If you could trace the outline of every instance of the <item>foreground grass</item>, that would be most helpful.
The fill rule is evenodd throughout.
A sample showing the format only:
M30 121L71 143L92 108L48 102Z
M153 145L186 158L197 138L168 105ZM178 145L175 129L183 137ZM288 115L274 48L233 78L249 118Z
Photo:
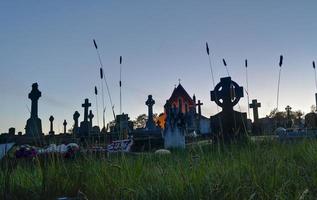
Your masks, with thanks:
M0 185L1 197L12 199L53 199L64 196L75 197L79 190L86 194L89 199L316 199L317 195L317 141L305 141L288 144L282 144L270 141L253 144L220 146L216 145L203 147L193 146L184 151L175 151L170 155L141 154L137 155L112 155L108 157L84 156L71 160L64 160L57 157L51 158L45 161L36 159L35 161L10 163L0 173Z

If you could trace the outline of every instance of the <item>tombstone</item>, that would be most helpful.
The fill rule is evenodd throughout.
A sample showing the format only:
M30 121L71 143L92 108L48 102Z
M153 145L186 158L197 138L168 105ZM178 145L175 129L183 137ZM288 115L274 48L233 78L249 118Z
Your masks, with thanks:
M67 128L66 130L67 125L67 121L65 120L64 119L63 126L64 130L63 134L66 134L67 132Z
M288 104L285 109L286 110L287 118L286 126L287 128L291 128L292 126L291 113L291 109L292 109Z
M252 133L257 135L261 133L262 132L261 130L261 126L259 122L258 108L261 107L261 103L257 102L257 99L253 99L251 104L249 104L249 108L253 109L253 118L252 129Z
M184 114L177 109L176 108L174 104L173 109L169 101L167 99L165 106L164 106L166 114L166 122L164 132L164 147L167 148L185 148L185 129L186 127Z
M292 108L288 105L287 105L285 109L287 114L287 118L290 118L290 113Z
M148 130L152 130L156 129L155 123L153 119L153 106L155 103L155 102L152 97L152 95L148 95L148 98L146 102L145 101L145 105L149 106L148 107L148 119L146 123L146 129Z
M78 135L79 133L78 120L80 116L80 113L78 111L74 111L76 112L73 114L74 125L73 126L73 133L74 135Z
M118 139L126 139L131 131L131 124L129 120L128 114L125 114L123 113L119 115L116 115L115 126L113 131L117 132L118 134ZM133 125L132 126L133 128Z
M259 118L258 113L258 108L261 107L261 103L259 103L258 104L257 99L253 99L251 104L249 104L249 108L253 109L253 114L254 122L257 122Z
M90 129L92 129L92 127L94 115L92 112L92 110L89 111L88 119L89 117Z
M199 99L197 103L196 102L196 98L195 101L195 110L197 105L198 109L198 114L195 118L196 124L196 131L199 135L201 132L201 122L202 116L201 111L201 107L203 104Z
M90 122L88 120L88 110L91 105L91 103L89 103L89 99L85 99L84 105L83 103L82 106L84 109L84 119L80 124L79 134L82 136L88 136L89 134L90 126Z
M305 127L308 129L317 129L317 113L313 112L311 112L305 115Z
M38 118L38 100L41 96L41 92L38 89L38 85L37 83L33 83L32 85L32 89L28 96L32 103L31 104L31 115L29 119L27 121L25 129L27 137L28 136L38 136L42 135L42 129L41 120L42 119Z
M240 112L234 111L233 107L238 103L241 97L243 97L243 87L241 87L235 82L231 80L231 77L225 77L220 79L220 83L215 86L214 91L211 91L211 101L215 101L216 104L222 108L221 112L211 117L211 125L213 132L214 140L222 140L225 142L229 142L236 139L241 139L245 136L246 132L247 120L246 113L242 113Z
M54 135L55 133L53 129L53 125L54 117L52 116L51 115L49 119L50 123L50 128L49 135Z
M9 136L14 136L15 134L15 129L16 128L13 127L9 128L8 133Z

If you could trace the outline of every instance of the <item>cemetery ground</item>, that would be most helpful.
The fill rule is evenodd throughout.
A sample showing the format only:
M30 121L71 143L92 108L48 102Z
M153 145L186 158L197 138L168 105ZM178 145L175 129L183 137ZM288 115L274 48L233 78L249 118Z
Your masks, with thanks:
M48 158L36 158L32 160L22 161L6 159L1 162L0 182L1 198L14 199L55 199L59 197L76 197L80 193L84 194L89 199L311 199L317 197L317 141L311 140L306 140L287 143L283 143L273 140L263 140L255 142L248 142L244 144L218 145L191 145L183 151L176 150L167 155L160 155L151 153L98 155L77 155L72 159L66 159L56 156L52 156Z

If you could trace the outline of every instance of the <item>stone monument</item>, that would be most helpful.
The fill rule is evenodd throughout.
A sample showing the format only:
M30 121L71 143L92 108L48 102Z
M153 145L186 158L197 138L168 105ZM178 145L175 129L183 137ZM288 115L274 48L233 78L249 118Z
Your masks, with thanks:
M211 93L211 101L215 101L216 104L222 108L221 112L211 117L211 125L213 132L214 140L221 140L225 142L231 142L232 140L241 139L247 132L246 128L247 124L247 118L246 113L242 113L240 112L234 111L233 107L238 103L241 97L243 97L243 87L241 87L235 82L231 80L231 77L225 77L220 79L220 83L217 84L214 89Z
M292 124L291 115L291 111L292 109L288 104L285 109L286 113L287 120L286 124L286 128L291 128L293 123Z
M66 134L67 132L67 122L68 121L64 120L63 125L64 130L63 134Z
M249 104L249 108L253 109L253 114L254 122L257 122L259 119L258 112L258 108L261 107L261 103L257 102L257 99L253 99L251 104Z
M28 97L31 101L31 115L29 119L27 121L25 129L27 137L28 136L38 136L42 135L42 129L41 120L38 116L38 100L41 96L41 92L38 89L38 85L37 83L33 83L32 85L32 89L28 96Z
M90 127L90 122L88 120L88 110L91 105L91 103L89 103L89 99L85 99L84 105L83 103L82 106L84 109L84 120L80 123L80 127L79 132L80 136L87 136L89 135Z
M79 128L78 123L79 125L78 120L80 116L80 113L77 111L75 111L73 115L74 124L73 127L73 134L78 135L79 133Z
M164 106L166 114L166 122L164 132L164 147L167 148L185 148L185 132L186 126L185 117L183 113L178 111L180 110L175 107L174 105L172 109L171 103L167 100L165 106Z
M49 119L50 123L50 128L49 135L54 135L55 133L53 129L53 125L54 117L52 116L51 115Z
M252 133L255 134L260 134L262 131L261 124L259 120L258 112L258 108L261 107L261 103L257 102L257 99L253 99L251 104L249 104L249 108L253 109L253 118L254 118L252 126Z
M9 136L14 136L15 134L15 129L16 128L13 127L9 128L8 133Z
M155 123L153 119L153 106L155 103L155 102L152 97L152 95L148 95L148 98L146 102L145 103L148 107L148 119L146 123L146 129L149 130L155 130L156 128Z

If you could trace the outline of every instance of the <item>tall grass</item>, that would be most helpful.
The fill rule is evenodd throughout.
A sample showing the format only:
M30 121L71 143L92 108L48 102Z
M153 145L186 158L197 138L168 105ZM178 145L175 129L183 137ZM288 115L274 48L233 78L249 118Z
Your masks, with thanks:
M315 199L317 195L317 141L303 141L290 144L283 144L272 141L253 143L241 145L235 144L224 146L202 146L194 145L183 151L173 151L171 155L158 155L147 153L135 155L128 155L114 154L107 157L91 155L80 156L72 160L66 160L54 156L50 158L24 162L19 161L9 170L1 170L0 175L1 180L0 185L2 196L11 199L53 199L64 196L75 197L80 190L90 199ZM4 177L10 172L9 186L5 186Z

